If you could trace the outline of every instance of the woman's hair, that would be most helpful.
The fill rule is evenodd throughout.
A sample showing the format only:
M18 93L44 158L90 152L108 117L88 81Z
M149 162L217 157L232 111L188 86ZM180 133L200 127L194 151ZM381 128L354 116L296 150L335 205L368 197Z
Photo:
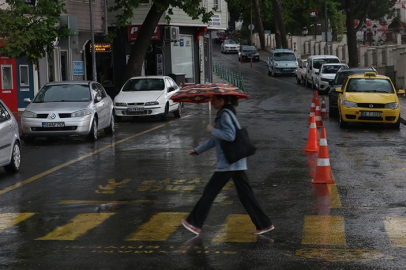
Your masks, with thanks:
M223 99L225 104L229 103L234 106L238 106L238 97L233 95L219 95L217 96L219 99Z

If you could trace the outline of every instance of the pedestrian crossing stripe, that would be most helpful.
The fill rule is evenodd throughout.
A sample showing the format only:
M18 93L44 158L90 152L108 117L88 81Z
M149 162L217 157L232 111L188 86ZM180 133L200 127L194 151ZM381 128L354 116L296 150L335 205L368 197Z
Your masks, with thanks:
M219 233L214 237L213 242L257 242L257 236L250 233L256 229L249 216L240 214L232 214L227 216L226 222L223 226Z
M388 234L391 246L396 247L406 247L406 229L405 225L406 219L405 217L385 217L384 220L385 229Z
M124 240L129 241L165 241L173 232L177 230L180 224L181 219L185 219L188 215L187 213L169 212L163 212L155 215L147 222L142 225L139 230L129 236Z
M337 246L346 246L345 227L345 221L343 216L324 216L313 215L304 217L303 234L301 244L306 245ZM171 212L162 212L155 215L147 222L140 226L136 232L124 239L128 241L166 241L168 237L181 227L180 220L186 218L189 213ZM65 225L58 227L46 235L35 239L36 240L68 240L72 241L85 234L102 223L116 213L85 213L77 215ZM230 214L227 218L224 224L220 230L211 241L214 242L230 242L251 243L257 240L256 236L252 235L251 231L255 229L248 215L236 214ZM383 218L385 229L392 247L406 247L406 217L401 217L392 216ZM0 233L6 230L11 229L37 213L4 213L0 214Z
M79 236L83 235L92 229L99 225L111 216L116 213L87 213L85 214L79 214L74 218L67 224L63 226L59 227L45 236L35 239L38 240L76 240Z
M307 245L311 244L316 245L321 245L326 246L330 245L339 246L345 246L346 244L344 218L343 216L318 216L315 215L311 216L305 216L304 223L304 232L301 244Z
M3 213L1 214L0 215L0 232L4 231L4 230L16 225L22 221L23 221L36 214L34 213Z

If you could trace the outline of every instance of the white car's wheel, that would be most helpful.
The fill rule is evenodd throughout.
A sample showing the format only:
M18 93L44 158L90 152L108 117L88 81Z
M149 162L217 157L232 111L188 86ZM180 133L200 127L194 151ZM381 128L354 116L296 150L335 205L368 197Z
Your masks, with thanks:
M168 116L169 109L168 102L165 107L164 113L161 115L161 119L162 121L166 121Z
M178 108L175 112L174 110L174 117L179 118L181 117L182 107L181 103L179 103Z
M16 141L13 147L12 155L10 164L6 165L4 168L6 172L8 172L12 173L17 172L20 168L21 161L21 157L20 144L17 142Z
M114 134L115 130L115 121L113 112L112 112L109 126L106 128L104 130L106 134Z

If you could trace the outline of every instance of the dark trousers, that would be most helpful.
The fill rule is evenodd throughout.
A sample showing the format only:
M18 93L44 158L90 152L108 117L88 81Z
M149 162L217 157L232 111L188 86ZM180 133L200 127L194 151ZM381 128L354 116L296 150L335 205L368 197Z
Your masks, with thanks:
M257 230L260 230L268 227L272 225L272 223L268 216L265 214L260 204L257 200L248 182L248 178L245 171L229 171L225 172L215 172L207 184L200 199L199 200L192 211L186 219L189 223L198 228L202 228L203 225L207 217L211 207L215 199L231 177L234 182L238 195L240 201L250 217Z

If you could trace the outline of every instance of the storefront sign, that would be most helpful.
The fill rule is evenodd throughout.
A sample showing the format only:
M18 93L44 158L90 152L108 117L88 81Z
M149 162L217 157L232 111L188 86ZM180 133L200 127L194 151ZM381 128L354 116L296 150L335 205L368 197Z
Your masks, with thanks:
M221 26L221 16L218 14L214 14L210 19L209 23L208 21L209 26Z
M84 68L83 61L73 61L73 75L84 75Z
M128 26L127 27L128 41L133 41L137 39L138 35L139 32L142 26L143 25L130 25ZM151 38L151 40L161 40L160 26L157 26Z
M111 53L112 49L111 44L107 43L95 43L96 53ZM92 44L90 44L90 52L92 52Z

